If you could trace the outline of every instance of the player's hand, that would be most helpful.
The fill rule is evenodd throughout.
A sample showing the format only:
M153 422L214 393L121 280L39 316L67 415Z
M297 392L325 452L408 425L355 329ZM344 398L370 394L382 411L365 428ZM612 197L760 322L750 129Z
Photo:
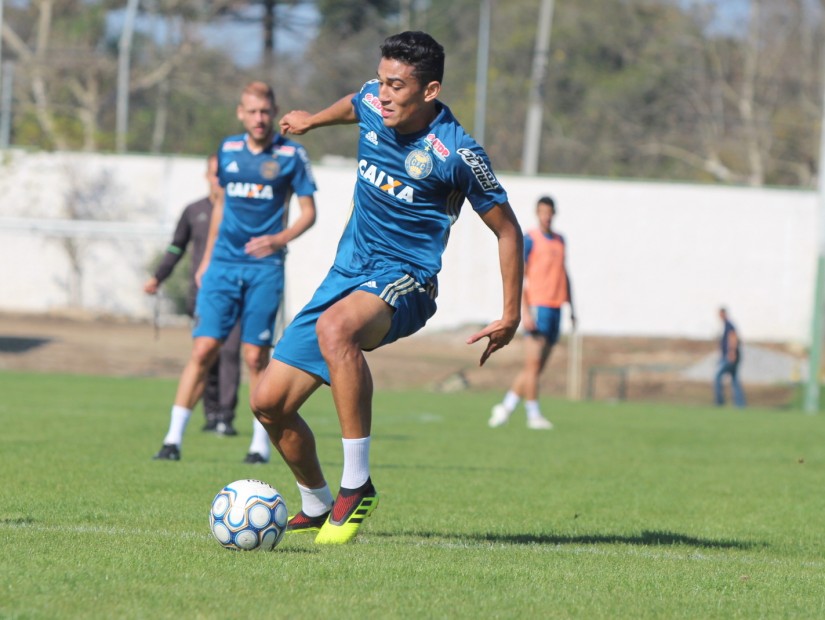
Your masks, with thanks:
M153 277L144 283L143 289L146 294L153 295L157 293L159 285L157 278Z
M263 258L273 254L281 250L285 244L279 242L278 235L266 235L264 236L251 238L245 245L245 252L257 258Z
M307 132L310 128L308 119L311 115L309 112L301 110L293 110L283 116L279 122L280 131L284 135L288 134L301 135Z
M488 325L480 331L474 334L467 339L467 344L472 344L480 340L485 337L489 338L488 344L481 356L479 365L482 366L493 353L507 345L512 339L516 333L518 326L518 322L513 323L509 323L502 320L496 320Z

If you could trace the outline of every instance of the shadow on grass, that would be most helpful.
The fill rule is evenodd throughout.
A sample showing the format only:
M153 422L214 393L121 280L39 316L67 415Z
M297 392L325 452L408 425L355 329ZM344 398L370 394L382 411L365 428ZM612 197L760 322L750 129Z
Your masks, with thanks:
M30 350L42 346L51 342L51 338L28 337L8 336L0 335L0 353L24 353Z
M24 526L31 525L35 523L35 519L31 517L10 517L8 518L0 518L0 525L5 526Z
M494 533L472 534L428 532L410 532L393 533L371 533L372 536L381 536L389 538L399 538L438 539L457 543L468 542L520 545L608 545L613 544L649 547L684 546L705 549L750 549L764 545L744 541L707 539L666 531L643 531L637 535L618 535L604 534L582 535L540 534L504 534Z

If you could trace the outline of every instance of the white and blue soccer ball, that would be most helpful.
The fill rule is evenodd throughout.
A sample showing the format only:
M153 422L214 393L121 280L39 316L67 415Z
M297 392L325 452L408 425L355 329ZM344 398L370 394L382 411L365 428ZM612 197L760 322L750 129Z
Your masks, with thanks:
M212 503L210 513L210 530L219 543L226 548L237 550L271 550L277 546L286 531L288 512L284 500L278 491L266 482L250 479L244 479L227 484L215 497Z

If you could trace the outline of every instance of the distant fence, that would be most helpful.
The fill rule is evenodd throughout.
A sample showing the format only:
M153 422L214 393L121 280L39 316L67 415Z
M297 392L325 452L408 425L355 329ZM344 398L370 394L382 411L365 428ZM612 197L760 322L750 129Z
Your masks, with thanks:
M807 342L810 322L819 224L815 192L499 174L523 227L533 227L535 198L552 194L558 203L557 229L568 239L569 262L580 329L585 333L711 338L718 332L717 306L726 304L746 339ZM178 215L186 204L205 195L204 162L201 158L7 151L0 167L0 265L0 311L49 312L77 303L88 310L148 319L153 307L141 290L150 261L167 245ZM454 227L440 279L439 311L428 328L447 328L496 319L502 310L496 240L466 204L465 212ZM303 305L329 268L346 218L355 177L355 164L316 165L319 217L316 226L290 246L287 268L286 312L289 317Z

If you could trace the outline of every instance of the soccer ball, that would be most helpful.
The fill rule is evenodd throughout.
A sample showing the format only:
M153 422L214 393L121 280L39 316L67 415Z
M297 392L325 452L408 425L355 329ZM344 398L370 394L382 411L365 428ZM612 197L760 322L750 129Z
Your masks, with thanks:
M288 512L283 498L275 488L261 480L246 479L233 482L225 486L215 497L211 504L210 517L210 530L219 543L226 548L237 550L271 550L280 542L286 530Z

